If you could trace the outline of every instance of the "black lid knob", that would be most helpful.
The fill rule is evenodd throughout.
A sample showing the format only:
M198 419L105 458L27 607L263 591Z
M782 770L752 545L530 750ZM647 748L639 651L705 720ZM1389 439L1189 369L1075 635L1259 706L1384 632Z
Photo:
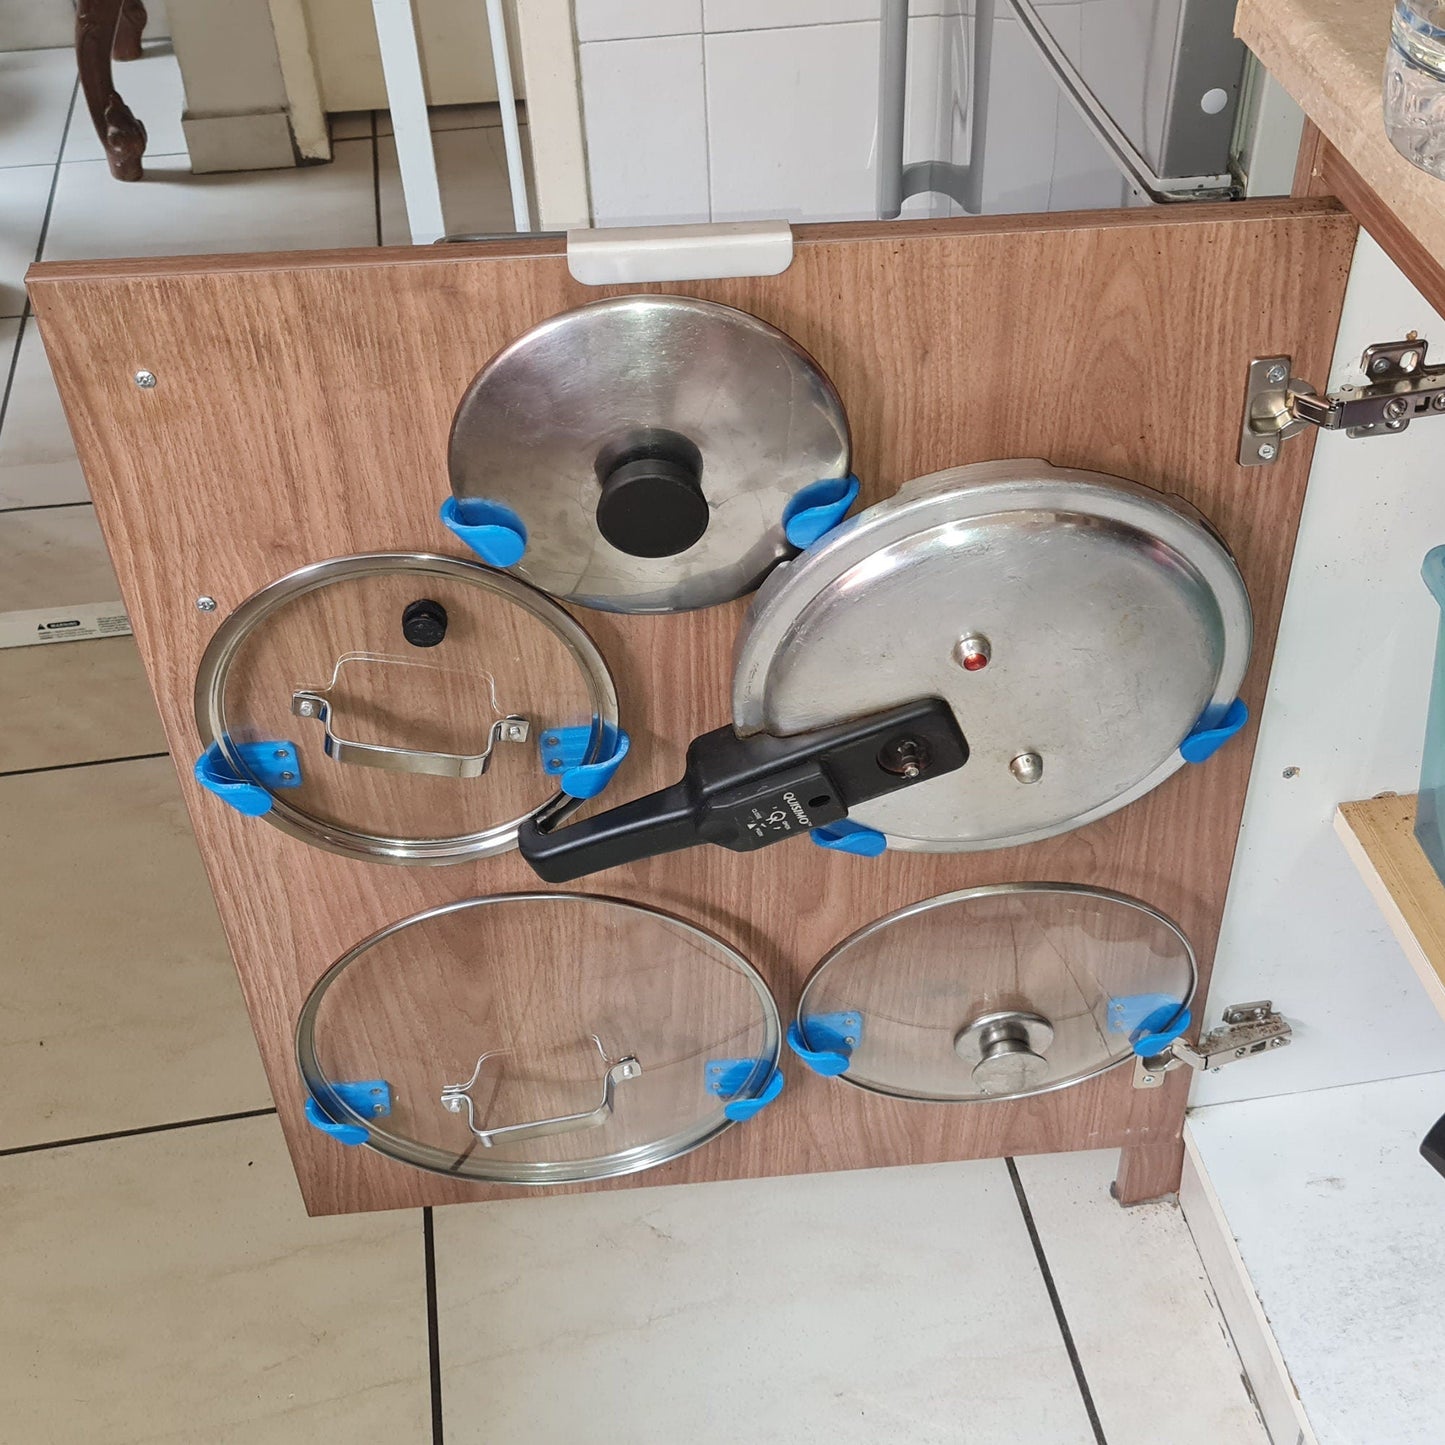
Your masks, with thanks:
M626 443L604 450L597 460L601 491L595 516L600 533L613 546L631 556L653 558L672 556L691 548L704 534L709 522L709 507L700 482L702 459L696 447L684 437L659 429L629 437Z
M414 646L423 648L436 646L445 638L448 622L447 612L441 604L431 599L417 599L407 605L402 613L402 632L406 641Z

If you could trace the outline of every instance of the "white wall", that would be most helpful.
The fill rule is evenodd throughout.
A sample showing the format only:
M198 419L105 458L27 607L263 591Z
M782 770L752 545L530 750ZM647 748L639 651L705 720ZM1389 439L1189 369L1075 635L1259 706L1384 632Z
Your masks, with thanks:
M1211 1022L1225 1003L1269 996L1295 1025L1295 1046L1197 1081L1192 1101L1200 1105L1445 1069L1445 1029L1331 828L1336 804L1386 791L1411 792L1417 789L1438 612L1418 574L1427 549L1445 540L1445 423L1425 423L1402 435L1363 441L1325 434L1317 445L1261 728L1211 990ZM1362 232L1352 271L1329 384L1345 384L1365 345L1418 332L1445 357L1445 324L1367 234ZM1242 484L1269 487L1269 472L1252 472Z
M877 0L575 0L594 225L618 225L779 217L797 221L868 218L875 215L879 10ZM1013 212L1122 204L1123 186L1117 171L1059 93L1056 84L1011 17L996 25L985 210ZM968 160L966 115L972 20L961 0L915 0L910 21L909 102L905 160ZM1083 31L1082 3L1050 4L1057 25ZM910 200L904 214L947 214L958 209L941 197Z

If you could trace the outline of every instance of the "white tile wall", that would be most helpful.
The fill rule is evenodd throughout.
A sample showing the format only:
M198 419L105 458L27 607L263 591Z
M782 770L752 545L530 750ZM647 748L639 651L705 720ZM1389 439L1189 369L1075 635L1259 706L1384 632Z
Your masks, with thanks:
M874 176L879 25L875 22L706 35L708 142L712 162L711 193L713 220L723 221L776 216L798 221L864 218L876 215Z
M584 43L579 47L584 116L594 223L599 226L699 222L709 220L708 159L702 39L694 35Z
M1047 209L1054 211L1124 206L1128 189L1120 171L1067 99L1059 94L1054 159ZM1075 55L1083 44L1087 13L1098 7L1086 4L1054 5L1047 19L1052 33Z
M740 29L761 29L848 22L879 19L880 0L703 0L703 29L710 32ZM941 15L973 15L973 0L913 0L909 7L911 19ZM1033 0L1034 5L1085 4L1086 0ZM629 0L632 6L642 5L646 0Z
M702 0L574 0L574 22L579 42L698 33L702 27Z
M710 32L807 26L844 22L877 21L880 13L879 0L704 0L704 28ZM920 0L917 10L921 13L928 7ZM933 0L934 9L940 0Z
M985 213L1019 213L1047 211L1054 170L1059 109L1063 102L1048 69L1015 20L1001 17L995 23L983 197Z
M797 221L871 218L876 215L878 0L701 0L701 61L695 62L692 35L664 40L600 41L599 36L694 28L697 7L649 0L578 0L585 110L596 225L780 217ZM1126 191L1115 167L1061 95L1047 67L1011 16L996 20L984 206L991 214L1123 205ZM905 163L932 159L969 161L968 110L973 36L972 0L915 0L911 13ZM1090 46L1108 45L1121 0L1037 0L1050 6L1051 22L1076 54L1085 43L1084 9L1100 9L1087 35ZM957 215L959 208L943 196L923 196L906 202L904 215ZM692 120L699 93L706 98L701 138ZM668 134L657 133L658 114L671 105Z

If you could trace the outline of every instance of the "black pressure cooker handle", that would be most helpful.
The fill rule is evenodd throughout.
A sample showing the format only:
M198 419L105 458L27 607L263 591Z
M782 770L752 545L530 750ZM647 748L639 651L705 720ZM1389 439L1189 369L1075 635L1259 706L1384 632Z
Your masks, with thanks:
M1445 1116L1442 1116L1428 1132L1420 1147L1420 1153L1436 1170L1445 1176Z
M947 702L924 699L833 727L785 737L760 734L740 738L730 726L702 735L689 744L684 778L676 784L571 825L545 830L529 818L519 831L520 854L543 880L559 884L624 863L709 842L737 851L750 851L840 819L857 803L957 770L968 760L968 745Z

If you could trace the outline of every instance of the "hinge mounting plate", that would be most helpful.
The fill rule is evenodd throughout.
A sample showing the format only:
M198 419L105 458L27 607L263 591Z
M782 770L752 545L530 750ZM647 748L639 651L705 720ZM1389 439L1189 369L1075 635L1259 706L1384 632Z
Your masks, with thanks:
M1216 1071L1223 1066L1287 1046L1292 1040L1292 1026L1275 1010L1271 1000L1258 1000L1225 1008L1222 1024L1191 1045L1182 1037L1174 1040L1165 1052L1148 1058L1135 1056L1134 1088L1160 1088L1167 1073L1185 1066L1197 1072Z
M1278 459L1284 443L1310 425L1359 439L1402 432L1413 420L1445 415L1445 364L1426 365L1428 342L1412 334L1403 340L1371 345L1364 352L1359 366L1368 380L1362 386L1348 386L1322 396L1308 383L1293 376L1290 356L1254 358L1249 369L1238 459L1240 466L1270 465Z

